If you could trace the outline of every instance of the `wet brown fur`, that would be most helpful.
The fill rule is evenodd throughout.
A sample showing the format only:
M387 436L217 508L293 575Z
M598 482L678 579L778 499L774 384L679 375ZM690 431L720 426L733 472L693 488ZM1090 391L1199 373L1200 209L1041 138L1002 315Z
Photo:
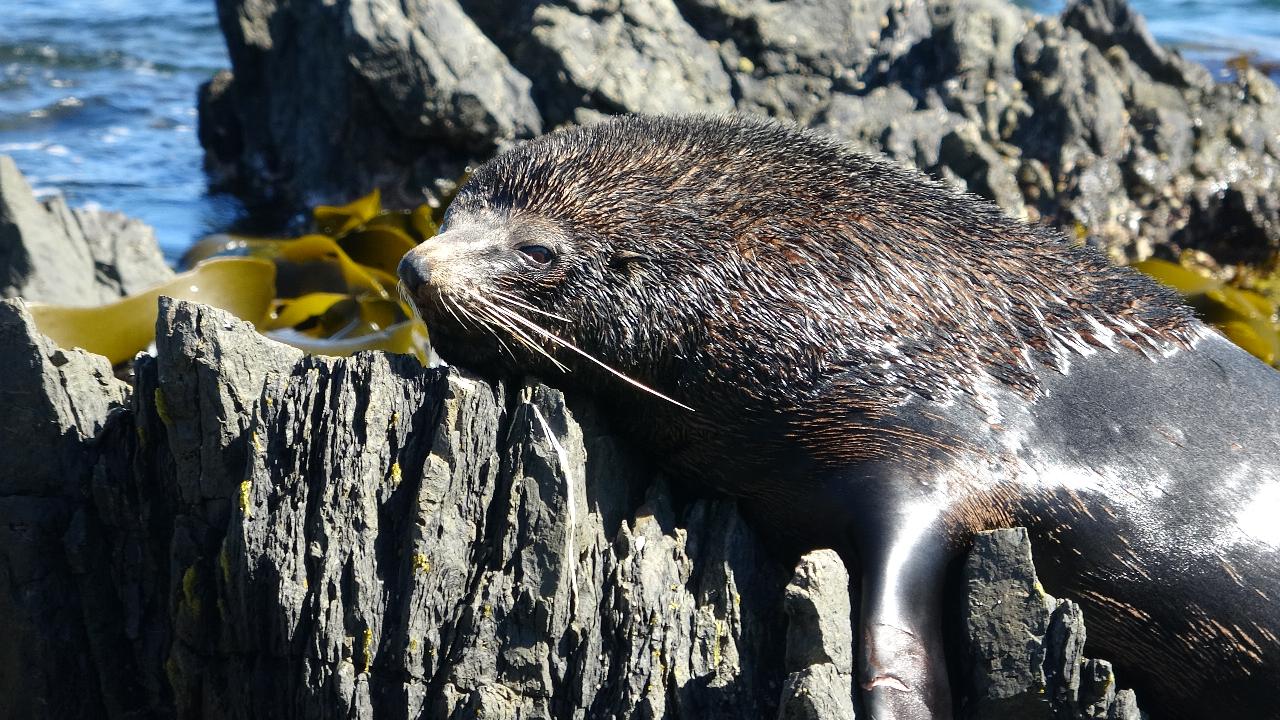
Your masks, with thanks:
M956 545L980 529L1026 524L1059 548L1069 570L1080 552L1062 539L1083 528L1112 527L1109 499L1083 496L1071 487L1025 487L1003 471L1018 464L979 436L1002 429L999 416L981 419L995 392L1029 406L1044 394L1046 381L1091 354L1159 355L1190 347L1203 330L1172 292L1047 228L1019 224L988 203L880 159L855 154L824 138L771 122L741 118L625 118L539 137L477 169L449 210L449 218L496 218L493 244L509 253L525 238L555 250L554 264L535 274L500 259L469 262L476 293L511 293L525 304L566 318L527 316L623 373L694 410L690 411L636 389L551 344L545 349L572 371L572 384L620 410L617 420L671 470L742 498L777 526L848 528L851 508L877 489L854 487L834 503L814 477L935 478L954 483L941 523ZM1097 575L1081 574L1080 598L1111 614L1091 618L1091 627L1138 648L1217 644L1200 654L1218 663L1260 662L1259 642L1277 644L1268 626L1228 626L1190 607L1193 628L1183 635L1157 626L1141 630L1144 611L1108 592L1107 572L1141 577L1146 570L1121 533L1106 539ZM561 370L531 351L504 361L511 349L448 311L469 301L437 287L440 297L420 298L437 347L447 359L522 368L555 380ZM1201 664L1167 669L1190 689ZM875 506L858 510L858 521L877 520ZM1224 577L1241 574L1223 559Z
M1038 393L1037 368L1064 368L1077 353L1128 347L1151 353L1188 342L1194 331L1189 313L1171 292L1052 231L1011 220L989 203L876 158L855 154L819 136L767 121L739 118L626 118L533 139L476 170L449 212L497 213L513 224L553 222L568 239L551 274L537 280L494 278L498 285L575 322L543 324L618 368L697 410L694 415L647 400L673 445L699 449L685 464L699 469L721 464L712 459L747 443L762 460L781 442L804 444L813 461L831 465L879 457L945 452L962 441L894 423L894 409L912 397L933 400L978 394L985 378L1028 396ZM713 483L749 495L754 488ZM688 442L688 435L705 435L707 442Z

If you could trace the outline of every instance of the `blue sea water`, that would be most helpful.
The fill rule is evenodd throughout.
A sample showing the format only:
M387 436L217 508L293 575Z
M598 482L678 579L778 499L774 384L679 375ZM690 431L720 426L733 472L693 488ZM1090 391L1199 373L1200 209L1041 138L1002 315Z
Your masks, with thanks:
M1280 83L1280 0L1130 0L1130 5L1143 14L1152 33L1159 41L1177 48L1185 57L1203 63L1223 78L1229 73L1225 66L1227 60L1242 56L1266 70L1272 79ZM1065 0L1014 0L1019 4L1043 14L1059 14L1066 5Z
M72 205L88 205L123 211L153 225L166 255L173 259L199 235L231 224L241 208L230 196L208 196L202 168L202 154L196 135L196 87L229 64L211 0L0 0L0 153L10 155L40 193L63 192Z
M153 224L167 256L175 259L196 237L231 224L243 210L233 198L207 194L196 133L195 99L197 86L229 63L210 0L0 0L0 153L11 155L40 192L62 191L72 205L91 205L123 211ZM1244 53L1260 64L1272 63L1271 76L1280 80L1280 0L1132 0L1146 16L1155 35L1218 72L1225 72L1225 60ZM1059 13L1065 0L1022 0L1028 7L1043 13Z

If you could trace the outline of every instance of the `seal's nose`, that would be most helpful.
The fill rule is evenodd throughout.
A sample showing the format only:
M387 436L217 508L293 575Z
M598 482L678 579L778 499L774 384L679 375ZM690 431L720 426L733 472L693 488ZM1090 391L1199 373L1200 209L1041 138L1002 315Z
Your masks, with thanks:
M430 283L430 266L424 259L415 258L415 251L411 251L403 257L398 266L398 276L412 297L417 298L420 288Z

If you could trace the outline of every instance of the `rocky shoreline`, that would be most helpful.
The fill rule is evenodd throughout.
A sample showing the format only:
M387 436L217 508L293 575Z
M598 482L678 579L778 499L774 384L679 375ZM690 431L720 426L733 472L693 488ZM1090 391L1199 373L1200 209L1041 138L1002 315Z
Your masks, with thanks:
M457 0L397 3L353 0L324 4L218 0L219 14L233 66L201 90L200 134L213 182L257 202L279 203L294 209L357 197L377 185L391 202L409 206L436 197L467 169L509 143L564 125L618 113L745 112L794 121L950 180L1022 217L1051 223L1125 261L1189 248L1206 250L1224 264L1271 259L1280 248L1280 97L1265 74L1243 65L1231 82L1216 82L1205 69L1160 46L1124 0L1074 0L1058 18L1037 16L1004 0L872 0L860 3L747 0L579 0L551 3Z
M0 390L10 422L0 427L0 613L11 633L0 659L0 717L60 718L279 717L853 717L855 695L853 625L858 601L839 557L825 551L784 558L724 500L688 498L597 422L589 398L568 397L532 378L506 385L376 352L345 359L304 356L220 311L180 301L162 302L154 353L139 356L126 383L101 356L55 346L36 330L22 300L0 300ZM201 89L201 137L213 183L286 210L348 200L380 186L391 203L435 202L466 169L510 143L562 125L620 112L751 112L793 120L949 179L1027 219L1052 223L1122 259L1202 248L1224 263L1275 258L1280 245L1280 98L1272 81L1247 67L1225 84L1153 42L1141 19L1119 0L1077 0L1058 18L1040 18L1001 0L842 3L751 0L575 0L565 3L349 0L326 3L218 0L234 67ZM1015 529L979 536L948 598L954 612L952 677L962 718L1140 718L1139 701L1105 661L1085 659L1082 612L1039 587L1025 533ZM148 228L122 216L36 202L13 164L0 157L0 295L76 305L106 302L170 277Z
M570 398L533 380L504 386L454 370L423 369L412 357L367 352L348 359L313 357L265 338L226 312L182 301L161 300L155 352L139 356L126 383L103 357L57 346L40 334L21 299L0 300L0 391L9 421L0 427L0 568L0 611L11 641L0 655L0 717L46 718L703 717L712 715L831 720L853 717L856 592L838 555L820 550L795 561L751 529L730 500L688 498L600 424L588 398ZM980 536L954 592L957 696L966 718L1141 718L1132 691L1121 691L1109 664L1084 658L1084 620L1076 605L1047 596L1037 582L1025 531L1009 530ZM19 238L26 255L74 256L76 248L129 237L127 258L158 255L145 225L81 214L78 225L50 223L61 204L38 205L4 158L0 160L0 235ZM114 279L139 272L101 262L93 276L33 264L19 286L111 295ZM101 236L84 229L104 226L133 229Z

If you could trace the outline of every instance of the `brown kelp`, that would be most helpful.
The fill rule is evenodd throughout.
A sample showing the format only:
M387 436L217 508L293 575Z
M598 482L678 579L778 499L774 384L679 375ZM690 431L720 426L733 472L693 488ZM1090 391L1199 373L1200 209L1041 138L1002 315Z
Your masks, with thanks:
M407 211L385 210L376 191L344 206L317 206L313 211L311 232L295 238L264 238L230 234L215 234L198 241L184 256L182 264L190 268L164 284L107 305L85 308L32 304L32 311L40 328L63 346L77 346L107 356L115 365L125 362L153 342L157 298L163 294L221 307L250 322L268 336L314 354L349 355L364 349L416 354L425 361L426 329L399 297L395 270L404 253L437 231L437 211L426 205Z
M1203 320L1213 325L1233 342L1270 365L1280 367L1280 317L1276 300L1280 295L1280 273L1245 267L1225 271L1213 264L1212 260L1202 254L1184 253L1177 263L1155 258L1136 263L1134 267L1178 291Z
M212 258L191 270L177 275L166 283L108 304L94 307L74 307L29 303L33 318L42 332L63 347L79 347L106 357L114 364L124 363L154 340L158 298L163 295L200 302L225 309L257 325L264 322L274 298L275 265L260 258Z

